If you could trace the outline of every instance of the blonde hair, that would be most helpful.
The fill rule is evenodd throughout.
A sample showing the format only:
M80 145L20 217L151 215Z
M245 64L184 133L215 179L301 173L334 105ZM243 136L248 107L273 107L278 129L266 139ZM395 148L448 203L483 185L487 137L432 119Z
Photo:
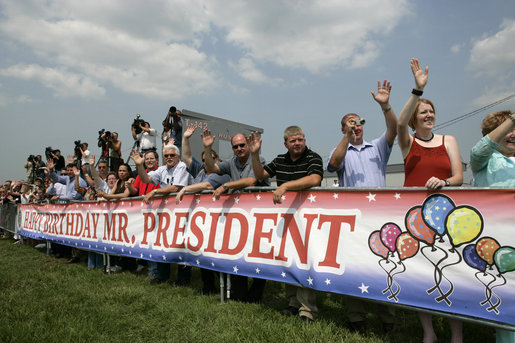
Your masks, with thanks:
M302 129L298 126L290 126L286 128L284 132L284 140L285 142L289 139L287 138L294 135L300 135L305 136L305 135Z

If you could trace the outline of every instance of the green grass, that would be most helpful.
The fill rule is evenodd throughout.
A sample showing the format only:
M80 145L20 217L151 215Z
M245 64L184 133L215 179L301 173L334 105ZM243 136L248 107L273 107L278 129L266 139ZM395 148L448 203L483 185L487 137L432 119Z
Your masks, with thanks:
M308 326L296 318L280 316L279 310L287 306L283 285L275 282L267 282L263 305L228 302L221 304L218 296L199 296L200 273L194 269L192 285L187 287L176 287L165 284L151 286L144 274L137 275L127 272L105 276L101 270L88 270L85 262L69 265L65 260L48 257L42 252L26 245L13 245L13 240L0 240L0 342L211 342L389 342L421 342L422 332L415 312L397 310L397 321L400 327L397 332L386 335L382 333L380 322L374 308L370 303L370 312L367 323L367 333L362 335L350 332L347 328L344 296L318 292L319 320ZM493 342L493 329L478 325L464 323L464 342ZM434 318L435 329L441 342L449 341L450 334L447 322L441 318Z

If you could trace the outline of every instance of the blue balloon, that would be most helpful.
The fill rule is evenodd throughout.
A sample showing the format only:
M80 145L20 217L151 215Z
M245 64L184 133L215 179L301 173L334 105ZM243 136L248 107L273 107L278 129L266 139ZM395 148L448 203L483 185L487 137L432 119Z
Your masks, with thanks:
M465 247L463 251L463 257L466 263L471 267L481 271L485 271L486 269L487 264L484 260L480 258L476 251L475 244L470 244Z
M441 236L442 236L446 233L446 229L445 222L447 216L455 207L455 205L451 198L443 194L434 194L426 198L422 206L422 210L424 222Z

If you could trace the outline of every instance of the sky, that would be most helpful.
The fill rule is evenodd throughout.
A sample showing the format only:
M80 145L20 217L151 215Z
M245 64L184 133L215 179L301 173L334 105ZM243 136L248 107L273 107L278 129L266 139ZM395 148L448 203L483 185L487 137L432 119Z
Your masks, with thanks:
M409 63L413 56L429 67L429 80L423 95L435 104L437 125L515 94L515 0L421 1L391 0L329 1L276 0L248 1L207 0L157 1L114 0L76 0L18 1L0 0L0 87L1 181L25 178L24 162L30 154L44 154L45 147L59 148L65 155L72 153L75 139L88 142L93 154L101 154L96 145L99 129L118 131L122 144L123 157L127 157L133 143L130 126L138 112L158 131L170 105L263 128L262 154L269 161L285 151L282 135L287 126L298 125L304 129L309 147L327 160L330 152L341 140L340 120L345 113L356 112L368 121L364 127L364 138L371 141L385 131L384 116L369 92L377 90L377 81L387 79L393 84L390 104L397 115L415 87ZM463 162L469 163L471 147L481 138L480 123L487 113L504 109L515 110L514 97L435 132L454 135L457 139ZM389 163L402 163L399 147L395 144Z

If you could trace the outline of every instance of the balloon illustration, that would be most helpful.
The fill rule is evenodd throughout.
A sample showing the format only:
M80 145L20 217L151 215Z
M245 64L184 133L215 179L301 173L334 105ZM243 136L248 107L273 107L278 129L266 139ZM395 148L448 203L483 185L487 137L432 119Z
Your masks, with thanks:
M470 244L465 247L463 251L463 257L466 263L471 267L480 271L485 271L486 267L486 262L480 258L476 251L476 248L474 244Z
M494 254L500 247L499 243L494 239L490 237L485 237L476 242L476 249L478 256L482 259L489 265L494 265Z
M483 218L477 209L466 205L458 206L448 213L445 225L453 246L456 247L474 240L480 235L483 229ZM478 254L481 255L478 250Z
M380 238L380 232L378 231L374 231L369 237L369 246L372 252L375 254L384 258L387 258L388 254L388 248L385 247Z
M397 238L401 233L401 231L398 225L393 223L387 223L382 226L382 227L380 231L380 237L383 244L393 253L396 249L396 242Z
M494 254L494 261L500 273L509 272L515 270L515 248L506 246L498 249Z
M427 226L423 219L421 206L413 206L407 213L405 220L405 225L407 229L415 239L422 241L430 245L434 243L435 232L431 228Z
M399 235L396 242L397 251L398 251L400 259L403 260L409 258L413 256L418 252L419 246L419 242L415 239L407 232L406 232Z
M424 220L428 226L435 230L441 237L445 232L446 227L445 222L447 214L452 211L455 207L455 205L451 198L443 194L434 194L426 198L422 206L422 211Z

